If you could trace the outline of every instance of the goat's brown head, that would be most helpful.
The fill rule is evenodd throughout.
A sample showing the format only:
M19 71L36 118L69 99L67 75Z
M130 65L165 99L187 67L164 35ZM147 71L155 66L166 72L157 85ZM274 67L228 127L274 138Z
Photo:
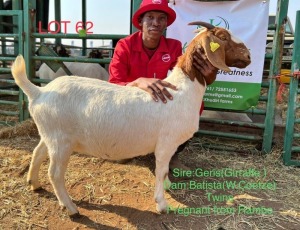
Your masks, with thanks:
M231 34L230 31L220 27L216 27L208 23L202 22L192 22L188 25L200 25L206 28L205 29L201 29L195 37L191 42L187 48L185 54L179 59L178 63L190 77L193 81L196 77L200 83L203 84L203 77L207 84L211 84L216 79L208 79L200 75L199 71L193 66L193 60L194 52L199 48L204 50L207 57L211 64L217 68L227 72L231 71L229 67L245 68L247 66L251 63L250 54L248 49L243 42Z

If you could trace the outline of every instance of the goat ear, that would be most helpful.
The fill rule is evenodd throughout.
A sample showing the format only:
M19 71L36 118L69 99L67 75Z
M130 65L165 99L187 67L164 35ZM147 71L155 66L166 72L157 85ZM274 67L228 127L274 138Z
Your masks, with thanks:
M211 33L206 37L204 41L204 44L202 44L208 59L211 63L211 64L217 68L227 72L229 72L231 71L229 67L226 65L225 60L225 51L221 44L223 42L222 41Z

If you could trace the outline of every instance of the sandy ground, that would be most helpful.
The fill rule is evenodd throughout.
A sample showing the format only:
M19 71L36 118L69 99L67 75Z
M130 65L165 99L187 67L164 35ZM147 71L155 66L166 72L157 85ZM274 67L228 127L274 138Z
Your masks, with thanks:
M248 152L236 153L217 151L203 148L202 143L217 140L193 138L186 149L180 155L181 160L196 174L192 177L183 178L174 171L169 173L173 185L165 193L170 205L170 211L166 214L158 214L155 209L155 203L153 198L154 188L154 155L132 159L125 164L121 164L84 156L80 154L74 154L71 158L66 175L66 185L70 195L79 208L82 217L75 219L70 219L66 211L60 208L47 175L48 160L43 165L40 172L40 179L43 189L37 193L30 190L26 182L26 178L33 150L39 140L35 126L33 122L26 122L17 127L0 129L0 174L1 178L0 195L0 229L150 229L237 229L242 230L255 229L299 229L300 223L300 168L283 166L281 158L282 144L279 139L270 155L262 155L258 152ZM225 184L239 182L242 188L209 188L212 183ZM214 173L222 171L227 172L227 176L222 177ZM254 188L259 183L267 185L267 187ZM234 143L242 146L247 150L247 143ZM207 171L210 175L200 175L202 171ZM230 175L233 171L237 175Z

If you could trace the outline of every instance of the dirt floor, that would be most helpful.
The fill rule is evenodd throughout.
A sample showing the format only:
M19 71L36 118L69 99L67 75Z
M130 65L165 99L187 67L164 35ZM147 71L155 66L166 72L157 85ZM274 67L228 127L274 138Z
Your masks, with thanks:
M66 211L60 208L47 175L48 162L44 163L40 171L40 180L44 190L37 192L32 192L25 182L31 158L32 151L39 141L35 125L32 121L27 121L15 127L0 129L0 229L106 229L162 229L166 230L185 229L242 230L299 229L300 223L300 168L283 166L281 156L282 144L279 140L271 154L262 155L258 152L248 151L241 153L235 153L205 149L202 146L203 139L193 138L184 152L179 155L181 159L195 174L191 177L182 177L179 171L170 172L171 186L165 193L170 206L168 213L164 214L158 214L155 209L155 203L153 198L154 188L154 159L153 155L133 159L124 164L110 162L77 154L72 155L66 175L66 185L70 195L79 208L81 217L76 219L70 219ZM246 150L248 143L238 143ZM240 186L229 187L234 183Z

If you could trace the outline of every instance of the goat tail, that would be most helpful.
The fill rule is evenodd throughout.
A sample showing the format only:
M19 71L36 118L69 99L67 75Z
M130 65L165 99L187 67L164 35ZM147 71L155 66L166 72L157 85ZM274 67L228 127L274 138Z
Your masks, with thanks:
M25 61L22 55L18 55L13 64L11 68L11 71L16 83L24 92L30 99L33 99L37 97L40 93L41 92L39 88L32 83L31 83L27 77L26 70Z

